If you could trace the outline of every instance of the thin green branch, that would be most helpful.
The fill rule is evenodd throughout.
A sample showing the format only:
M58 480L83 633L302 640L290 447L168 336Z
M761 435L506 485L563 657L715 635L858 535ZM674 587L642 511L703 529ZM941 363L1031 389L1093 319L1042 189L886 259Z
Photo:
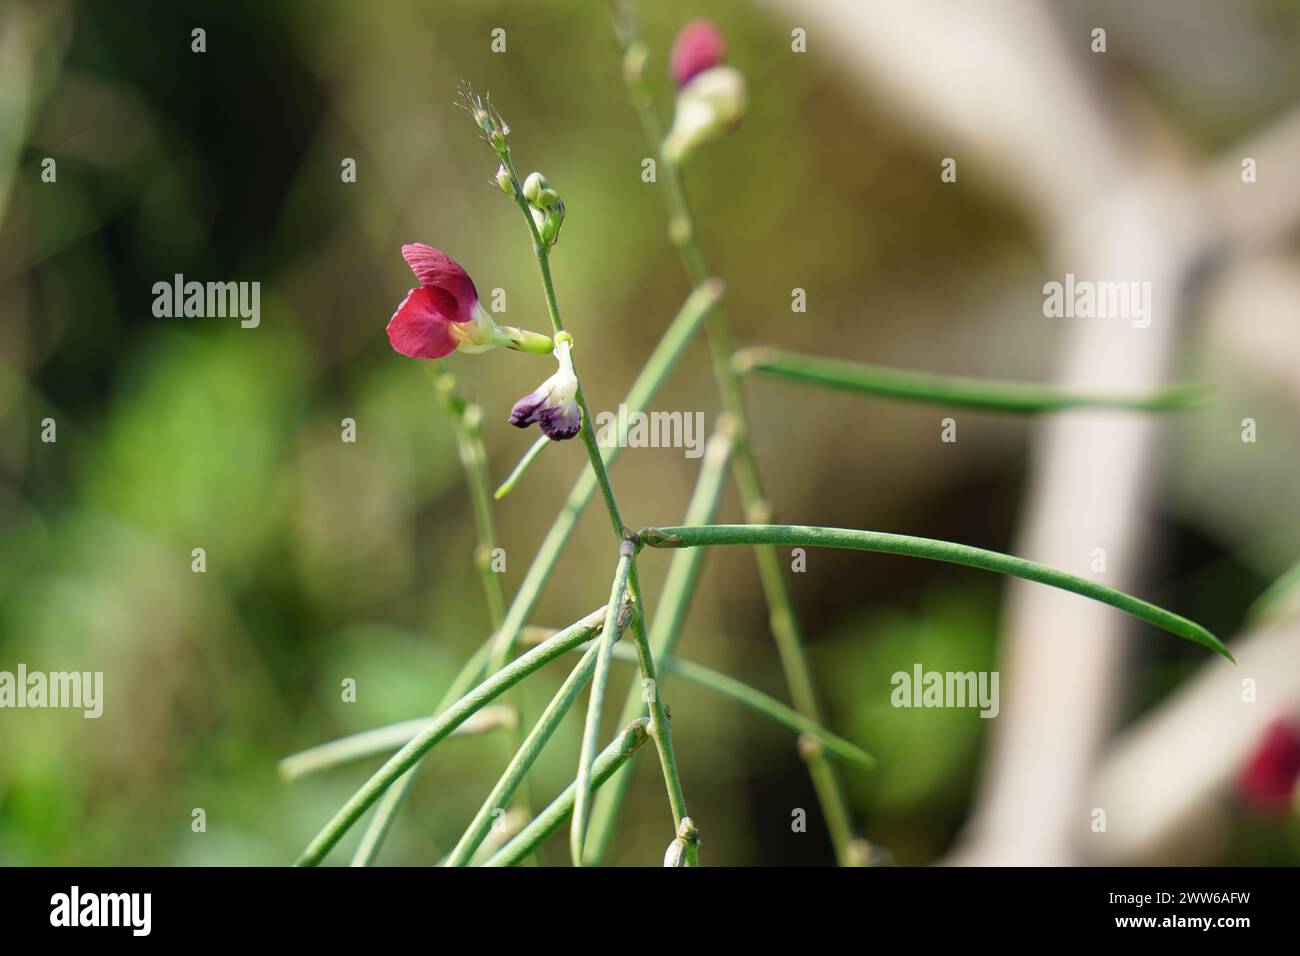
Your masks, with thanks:
M492 627L499 627L504 617L505 603L499 574L492 570L492 553L496 546L496 535L486 453L482 439L482 412L478 405L468 402L457 393L455 378L442 367L435 367L434 372L436 390L452 424L470 496L477 542L474 558L482 579L484 594Z
M873 769L876 763L873 757L856 745L810 720L792 708L767 694L726 674L695 662L668 655L656 656L656 663L660 673L680 677L690 683L723 696L792 731L815 739L830 753L862 769ZM634 665L640 663L635 648L619 645L614 648L613 655L615 661ZM579 647L574 652L585 653L589 648ZM589 827L588 844L593 837L592 827Z
M623 54L623 73L629 94L649 145L659 156L658 171L668 195L668 236L678 252L690 282L696 286L708 280L709 270L703 255L678 165L664 154L662 125L648 90L645 73L648 50L638 34L629 3L611 0L616 35ZM749 442L749 424L741 382L730 362L733 349L730 330L724 311L720 308L710 314L707 335L712 366L725 412L733 419L733 471L746 518L753 523L771 521L772 514ZM754 552L769 616L770 626L793 702L801 713L820 724L821 714L796 617L779 558L774 548L759 545ZM819 752L805 754L839 864L853 865L854 831L847 799L833 765Z
M592 683L592 708L589 712L579 777L581 783L571 840L571 850L575 866L582 866L582 850L589 810L590 783L582 777L590 773L608 669L608 654L601 654ZM550 266L550 246L543 240L513 162L508 143L502 138L500 145L494 147L513 186L511 193L522 214L530 234L552 325L557 336L566 332L559 308ZM575 391L575 400L581 411L580 436L587 451L592 472L601 491L615 535L625 545L626 530L598 441L579 375ZM661 759L665 785L675 821L684 813L684 799L673 752L670 727L662 712L651 706L651 725ZM654 669L644 628L646 610L634 562L630 562L626 587L641 611L633 625L639 648L643 649L642 672L652 679ZM699 284L705 296L720 296L720 288L702 278Z
M1231 653L1217 637L1198 624L1148 602L1081 577L1017 557L947 541L864 530L803 526L754 524L648 528L638 533L638 538L648 547L667 548L752 544L838 548L910 556L997 572L1070 591L1109 605L1175 635L1206 647L1233 661Z
M538 266L549 316L554 330L558 334L566 331L560 311L550 266L550 247L542 239L532 215L532 210L524 194L523 185L516 172L508 145L498 152L514 186L514 199L522 214L531 235L534 254ZM621 538L624 526L616 499L596 437L591 417L579 376L574 399L581 410L580 435L586 449L616 536Z
M875 765L874 758L855 744L831 732L780 701L726 674L688 660L670 656L659 656L657 662L662 673L674 675L732 700L799 734L804 734L816 739L831 753L863 769L872 769ZM621 661L635 662L635 657L630 648L615 648L616 658Z
M1115 396L1072 393L1052 386L925 373L851 361L802 354L766 347L740 349L733 358L733 369L742 374L757 372L824 387L906 400L1010 413L1039 413L1081 408L1162 411L1185 409L1203 403L1209 388L1201 383L1176 384L1144 396Z
M1291 567L1269 585L1251 605L1246 612L1246 618L1250 621L1264 620L1277 615L1294 604L1293 598L1300 594L1300 562Z
M351 862L351 866L360 867L372 865L405 799L417 776L415 772L407 772L397 782L386 790L360 840ZM483 670L489 656L490 644L484 643L462 668L440 700L429 720L433 719L472 688Z
M576 778L576 801L570 836L570 847L574 866L582 866L583 847L591 795L592 766L597 755L596 750L613 646L619 639L621 630L618 609L624 598L634 550L633 542L625 541L620 545L620 557L615 574L603 627L597 646L597 653Z
M379 799L392 783L419 761L421 757L471 716L507 690L546 664L590 639L607 615L603 606L567 628L559 634L511 662L462 697L376 771L316 835L296 862L300 865L317 865L364 812Z
M394 752L416 737L434 722L435 717L422 717L395 723L330 741L287 756L278 763L280 777L289 783L310 775L351 763ZM469 718L452 733L453 737L480 735L496 729L515 726L518 720L514 709L506 706L493 706L484 708Z
M657 669L647 633L640 619L634 622L633 633L634 646L649 712L651 736L655 741L674 827L679 827L687 812L684 794L676 761L671 732L671 724L663 703ZM637 578L637 566L633 557L630 581L635 593L640 593ZM691 865L698 865L698 856L693 854Z
M517 865L533 853L535 849L560 828L572 812L578 787L576 780L541 812L514 838L482 865L491 867L512 866ZM597 757L591 768L591 787L598 790L649 738L647 730L648 720L642 717L622 731Z
M512 491L527 469L544 448L552 443L547 435L541 435L528 450L508 476L494 492L494 498L498 500L502 499Z
M620 416L613 442L601 451L605 466L610 467L625 445L634 412L644 411L709 313L716 308L724 292L723 284L715 280L693 291L686 299L628 392L624 403L629 409L629 416ZM495 646L490 658L485 661L490 668L509 657L521 629L532 612L582 513L594 494L597 482L595 474L590 468L582 472L541 544L506 614L505 622L494 637Z
M663 669L662 658L672 653L682 629L698 578L705 551L701 549L683 549L672 557L651 627L649 639L650 653ZM732 447L730 419L723 416L707 443L696 482L683 522L688 525L706 524L712 521L720 498ZM612 782L603 789L593 809L587 844L587 865L597 865L606 857L616 829L622 805L633 777L631 769L636 761L630 761L628 767L617 772ZM647 711L641 686L634 683L628 690L618 723L624 725Z

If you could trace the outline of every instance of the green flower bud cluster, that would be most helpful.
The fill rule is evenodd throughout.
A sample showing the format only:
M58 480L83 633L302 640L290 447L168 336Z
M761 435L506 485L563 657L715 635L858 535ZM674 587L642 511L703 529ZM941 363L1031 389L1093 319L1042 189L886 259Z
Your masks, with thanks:
M523 189L524 197L530 206L533 218L543 242L548 248L554 246L558 240L565 215L565 205L559 194L540 172L534 171L525 180Z
M509 150L507 138L511 129L488 99L479 96L468 83L462 83L459 90L460 105L471 117L482 132L484 139L498 156L504 160L508 157Z

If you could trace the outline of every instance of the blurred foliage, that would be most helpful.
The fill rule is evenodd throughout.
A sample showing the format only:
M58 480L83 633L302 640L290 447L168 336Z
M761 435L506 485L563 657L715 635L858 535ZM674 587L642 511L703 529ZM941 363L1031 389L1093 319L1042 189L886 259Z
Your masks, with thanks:
M646 147L626 99L603 5L579 2L320 3L8 2L0 18L0 668L104 670L108 705L98 722L60 711L0 712L0 863L284 864L370 770L359 766L285 786L274 775L278 757L321 740L427 712L488 626L470 559L474 534L453 440L421 369L388 349L383 324L412 282L397 247L420 240L447 250L487 289L506 289L509 322L545 329L543 304L518 214L488 182L496 166L450 101L461 77L490 92L510 123L521 173L541 167L564 196L569 216L553 262L592 406L612 410L687 290L665 232L661 196L638 176ZM940 193L931 158L912 132L843 83L832 60L788 56L787 29L740 0L709 4L751 86L752 114L732 138L702 154L688 179L709 257L728 284L736 337L925 368L1031 379L1050 375L1061 333L1037 316L1043 254L1005 197L978 187ZM910 864L936 859L961 825L979 763L984 725L973 711L895 711L887 701L894 670L982 670L993 660L1000 583L968 571L858 555L819 554L793 583L834 727L882 759L878 773L847 775L866 833ZM1031 425L972 414L959 447L938 450L934 411L760 383L751 388L759 452L779 514L790 521L902 530L1006 549L1012 538ZM1221 412L1178 425L1170 449L1169 561L1155 597L1229 632L1264 583L1296 557L1298 440L1224 457L1213 430L1240 418L1233 390L1261 390L1247 370L1210 366L1230 398ZM683 777L711 864L826 863L831 855L792 739L722 700L670 690ZM1294 6L1258 4L1258 26L1235 37L1266 55L1258 71L1233 73L1223 98L1200 95L1221 78L1182 60L1143 16L1148 44L1125 49L1128 79L1174 105L1190 136L1220 144L1247 130L1235 108L1245 90L1284 104L1296 95ZM748 553L712 555L681 652L786 697ZM451 846L505 760L500 740L449 740L429 763L388 845L385 861L427 864ZM510 595L583 460L578 443L548 449L498 511ZM501 479L534 438L504 426L510 404L547 372L543 361L507 354L449 360L485 410L493 479ZM235 320L154 318L151 287L175 276L262 282L262 326L246 331ZM632 526L679 518L697 465L670 449L641 449L614 476ZM560 626L600 603L607 588L608 530L597 508L583 523L535 621ZM662 855L664 803L653 762L643 760L613 862L646 863ZM706 354L694 348L670 381L659 408L717 410ZM664 111L666 47L696 4L639 3ZM1194 652L1163 641L1130 703L1138 714L1197 662ZM571 779L581 721L570 718L539 766L534 792L545 799ZM1294 436L1294 410L1263 386L1260 419ZM1267 836L1245 834L1236 855L1274 861L1281 851ZM556 667L523 691L534 716L562 677ZM809 807L810 835L790 833L790 807ZM667 560L646 559L643 576L653 595ZM1280 91L1266 64L1280 57L1293 81ZM791 287L808 289L808 314L790 314ZM490 53L489 30L507 28L508 54ZM1219 41L1226 33L1212 18L1190 32ZM343 157L357 159L357 183L339 181ZM344 417L357 420L357 444L339 442ZM190 52L193 27L207 29L207 53ZM58 443L40 442L43 418L57 420ZM44 158L57 159L57 184L40 182ZM206 809L207 833L190 832L193 808ZM207 573L190 572L194 547L206 549ZM340 702L345 677L358 682L357 703Z

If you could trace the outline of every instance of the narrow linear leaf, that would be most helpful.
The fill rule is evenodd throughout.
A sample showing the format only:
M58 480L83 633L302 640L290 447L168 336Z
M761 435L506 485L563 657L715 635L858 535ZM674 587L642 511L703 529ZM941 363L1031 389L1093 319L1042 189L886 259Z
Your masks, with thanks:
M658 548L763 544L838 548L910 556L993 571L1067 590L1115 607L1139 619L1212 650L1235 662L1230 652L1220 640L1199 624L1143 600L1084 578L1024 559L975 547L934 539L853 529L784 525L710 525L706 526L646 528L637 535L645 545Z
M532 854L537 847L560 828L573 811L578 786L576 779L556 799L537 815L518 835L482 865L492 867L515 866ZM649 738L647 730L648 718L640 718L619 734L598 756L591 768L591 788L598 790Z
M602 630L598 642L598 651L591 683L591 689L576 779L576 801L570 836L570 849L574 866L581 867L592 789L592 768L597 755L596 748L608 678L612 650L620 635L620 613L632 563L633 548L630 542L624 542L612 586Z
M462 697L435 720L431 725L398 751L366 781L316 835L296 861L296 865L311 866L318 865L363 813L380 798L393 782L413 766L434 746L453 732L455 728L498 696L546 664L590 639L607 616L603 607L569 627L554 637L509 663Z
M279 762L278 769L283 780L291 781L349 763L393 752L411 741L436 721L436 717L421 717L375 728L321 744L287 756ZM472 715L452 732L453 737L484 734L498 728L513 726L516 721L515 710L506 706L488 706Z
M728 675L691 661L669 656L656 658L656 664L662 672L678 676L687 681L722 695L756 712L797 733L808 735L818 740L828 751L857 766L868 769L873 768L876 762L872 756L851 742L836 735L782 702ZM635 663L637 658L631 648L616 647L614 652L617 660Z
M538 720L485 800L474 818L443 865L454 867L469 865L493 827L498 811L503 813L513 795L590 679L596 666L598 645L593 644L586 651Z
M527 469L544 448L552 443L547 435L541 435L520 460L505 480L494 492L494 498L500 500L512 491Z
M733 357L733 365L740 374L754 372L830 388L905 400L967 407L1006 413L1043 413L1075 408L1104 408L1140 411L1173 411L1203 404L1210 389L1202 383L1177 384L1150 394L1133 396L1085 394L1060 390L1053 386L934 374L796 353L764 347L743 349Z

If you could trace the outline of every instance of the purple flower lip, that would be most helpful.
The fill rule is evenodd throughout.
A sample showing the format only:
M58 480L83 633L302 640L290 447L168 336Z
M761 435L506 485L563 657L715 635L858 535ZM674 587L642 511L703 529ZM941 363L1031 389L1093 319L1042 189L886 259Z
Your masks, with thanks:
M581 426L581 411L576 404L567 409L543 407L538 418L540 429L551 439L556 441L570 439L577 435Z
M566 440L575 436L581 428L581 410L573 400L566 403L553 401L553 392L545 384L518 401L513 407L509 417L509 423L520 428L525 428L534 423L538 424L545 435L555 441Z
M558 341L554 350L561 368L540 386L516 402L512 409L508 420L511 425L521 428L537 423L545 435L554 441L569 440L579 432L582 421L582 413L576 399L577 381L569 354L569 343Z

